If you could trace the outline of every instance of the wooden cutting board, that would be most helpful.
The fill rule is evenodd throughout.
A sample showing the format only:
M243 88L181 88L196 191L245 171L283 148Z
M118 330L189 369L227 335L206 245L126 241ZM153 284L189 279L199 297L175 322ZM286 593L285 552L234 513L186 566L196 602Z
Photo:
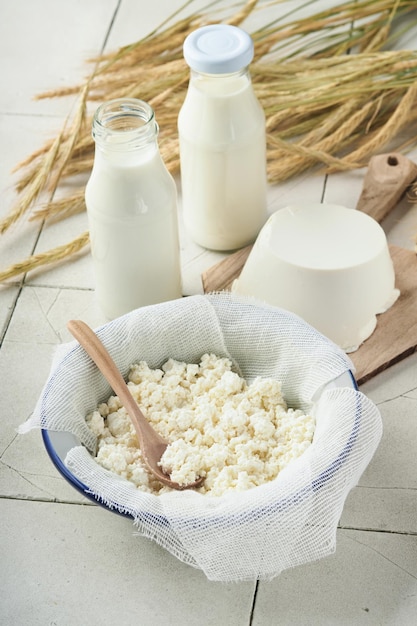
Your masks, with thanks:
M414 252L395 246L390 246L390 252L394 266L396 278L396 286L400 289L401 295L394 305L386 312L378 316L377 326L373 334L360 347L357 351L348 355L356 367L356 379L359 385L365 382L374 376L417 350L417 257ZM229 290L234 279L238 277L249 254L252 246L248 246L226 258L202 274L202 282L205 293L224 290Z

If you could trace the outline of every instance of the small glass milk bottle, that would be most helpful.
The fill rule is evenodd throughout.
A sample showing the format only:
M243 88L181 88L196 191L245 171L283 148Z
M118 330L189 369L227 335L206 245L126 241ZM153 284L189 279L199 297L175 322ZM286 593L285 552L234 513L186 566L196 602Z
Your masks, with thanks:
M98 108L94 116L92 133L96 144L93 169L85 192L97 297L100 306L107 318L112 319L141 306L179 298L181 294L181 285L176 186L160 155L157 139L159 129L152 109L146 102L135 99L117 99L105 103Z
M254 93L248 67L253 58L254 50L252 39L245 31L234 26L218 24L197 29L185 39L183 50L185 59L191 70L187 94L178 117L183 211L185 226L191 238L203 247L215 250L230 250L239 248L253 242L267 218L266 130L264 112Z

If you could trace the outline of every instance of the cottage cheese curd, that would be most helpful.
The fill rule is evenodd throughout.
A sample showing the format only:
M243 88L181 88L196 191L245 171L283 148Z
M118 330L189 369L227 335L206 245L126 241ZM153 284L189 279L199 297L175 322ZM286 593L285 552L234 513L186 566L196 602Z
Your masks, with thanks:
M203 475L205 479L198 491L204 494L219 496L231 490L246 490L274 479L287 464L302 454L311 444L315 425L313 417L288 407L282 395L280 382L270 378L256 378L250 385L233 370L231 360L211 354L204 354L199 364L188 364L170 359L159 369L152 369L143 361L131 366L127 386L154 428L170 443L161 460L162 467L177 483L186 484ZM160 494L170 490L150 475L143 463L135 431L128 415L117 396L112 396L87 417L87 423L98 439L97 462L105 468L123 476L144 491Z

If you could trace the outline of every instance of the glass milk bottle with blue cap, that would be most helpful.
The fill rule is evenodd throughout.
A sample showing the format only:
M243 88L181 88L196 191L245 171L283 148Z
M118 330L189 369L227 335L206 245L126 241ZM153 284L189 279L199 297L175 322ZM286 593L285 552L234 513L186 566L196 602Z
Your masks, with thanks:
M266 140L264 112L254 93L248 67L254 56L253 41L247 33L238 27L222 24L201 27L189 35L184 42L184 57L190 68L190 79L187 94L178 118L183 216L186 229L191 238L201 246L214 250L233 250L253 242L267 218L266 203L267 176L266 171Z
M92 131L96 146L93 169L85 193L95 280L95 289L99 305L107 318L112 319L142 306L154 304L181 297L180 255L177 216L177 197L176 186L161 157L157 140L159 128L152 108L148 103L137 99L121 98L104 103L95 112Z

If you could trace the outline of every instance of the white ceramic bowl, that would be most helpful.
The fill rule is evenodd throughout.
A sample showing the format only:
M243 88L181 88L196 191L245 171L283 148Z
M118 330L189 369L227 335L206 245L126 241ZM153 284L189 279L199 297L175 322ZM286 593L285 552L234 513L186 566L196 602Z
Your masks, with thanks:
M395 287L395 274L384 231L375 220L362 212L336 205L315 203L289 206L274 213L263 227L239 277L233 284L232 291L244 295L249 295L297 314L347 352L352 352L373 333L377 322L376 315L388 309L398 297L399 292Z

